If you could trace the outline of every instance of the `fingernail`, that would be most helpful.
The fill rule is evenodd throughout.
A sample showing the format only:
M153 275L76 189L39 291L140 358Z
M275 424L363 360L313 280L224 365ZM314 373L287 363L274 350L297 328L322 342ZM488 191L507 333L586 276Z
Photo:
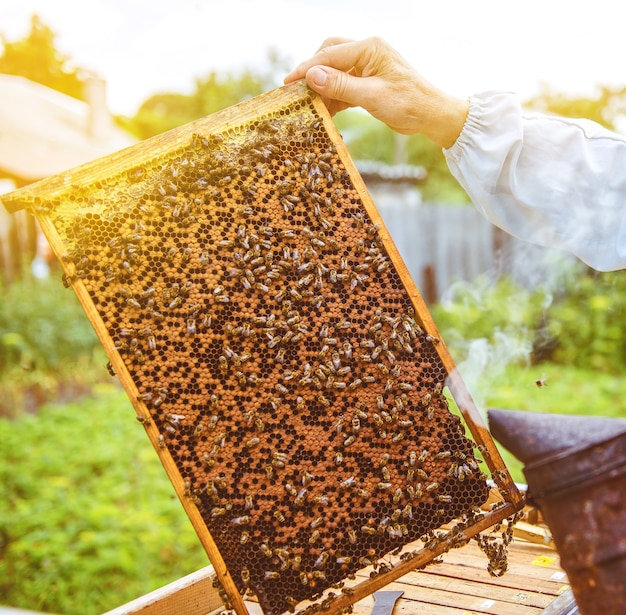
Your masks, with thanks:
M316 85L320 87L324 87L327 83L328 77L327 73L319 67L312 67L309 71L308 75L312 82Z

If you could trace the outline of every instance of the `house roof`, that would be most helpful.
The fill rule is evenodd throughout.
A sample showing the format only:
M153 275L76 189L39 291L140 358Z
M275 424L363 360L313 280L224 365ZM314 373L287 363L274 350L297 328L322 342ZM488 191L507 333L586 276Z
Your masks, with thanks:
M100 117L95 131L92 116L94 109L91 105L19 76L0 74L0 174L28 183L50 176L131 145L136 141L131 135L116 126L108 113L105 121Z
M366 160L356 160L355 164L364 181L376 183L397 183L422 184L427 178L428 174L425 167L406 164L389 165L381 162Z

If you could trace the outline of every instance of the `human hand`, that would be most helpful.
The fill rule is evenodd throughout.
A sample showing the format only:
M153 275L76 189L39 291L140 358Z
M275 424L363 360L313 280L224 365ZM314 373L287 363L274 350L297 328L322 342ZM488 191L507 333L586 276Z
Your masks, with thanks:
M341 38L328 38L314 56L303 62L284 78L285 84L305 77L308 86L321 95L331 114L353 106L360 106L395 131L404 134L423 133L444 148L450 147L456 140L464 124L469 102L449 96L429 83L394 49L382 39L375 37L359 41L352 41Z

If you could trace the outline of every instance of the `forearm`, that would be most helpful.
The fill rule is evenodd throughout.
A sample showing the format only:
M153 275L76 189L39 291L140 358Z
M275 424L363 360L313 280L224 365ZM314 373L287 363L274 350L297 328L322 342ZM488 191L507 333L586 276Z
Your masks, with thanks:
M581 120L576 121L538 114L524 114L513 95L501 93L487 93L472 97L469 113L461 134L452 147L444 151L451 171L468 193L476 207L495 224L514 235L531 242L566 249L596 269L605 270L626 268L626 140L589 121Z

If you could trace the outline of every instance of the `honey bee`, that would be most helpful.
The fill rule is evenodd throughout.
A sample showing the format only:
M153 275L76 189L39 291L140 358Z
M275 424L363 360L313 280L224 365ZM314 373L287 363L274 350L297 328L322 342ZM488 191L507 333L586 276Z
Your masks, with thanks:
M307 498L308 492L307 488L302 488L297 494L295 498L294 499L294 506L299 507L301 507L305 502Z
M341 491L344 491L348 489L353 487L356 483L354 476L350 476L339 483L339 486L338 486Z
M324 506L328 506L330 502L327 496L323 495L314 496L314 497L312 501L316 504L322 505Z
M316 569L324 568L329 558L329 553L326 551L322 551L322 552L316 560L312 566Z
M318 395L316 399L325 407L330 407L331 403L324 395L320 394L321 395Z
M350 390L354 390L359 387L362 383L363 382L362 379L358 378L348 384L348 389Z
M301 566L302 556L298 554L296 556L295 554L291 561L291 566L294 571L299 571Z
M246 525L250 523L250 516L248 515L244 515L239 517L235 517L231 519L231 523L234 525Z
M249 449L255 447L259 444L260 440L258 437L254 437L250 439L245 443L245 447Z
M312 533L308 541L310 545L313 545L319 541L321 535L319 530L315 529Z

